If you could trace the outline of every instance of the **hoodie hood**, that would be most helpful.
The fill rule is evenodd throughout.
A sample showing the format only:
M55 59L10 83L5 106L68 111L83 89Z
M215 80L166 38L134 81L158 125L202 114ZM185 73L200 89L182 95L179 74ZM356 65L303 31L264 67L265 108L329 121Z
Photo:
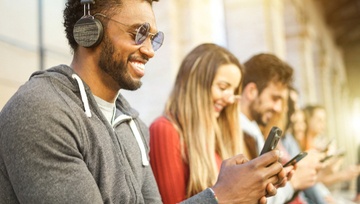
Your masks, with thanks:
M30 79L38 77L50 77L54 83L59 83L63 86L69 89L79 95L82 101L84 107L84 111L87 116L91 116L91 111L101 111L99 110L89 110L89 103L96 103L96 102L89 87L75 72L72 68L66 65L59 65L46 70L34 72L30 77ZM119 93L116 102L117 109L118 109L123 113L133 118L138 118L139 114L136 110L132 108L127 100Z
M89 87L74 71L71 67L64 65L60 65L49 69L48 70L35 72L31 75L30 79L38 77L49 77L53 83L59 83L65 88L72 90L76 95L80 97L85 115L89 118L93 117L92 116L92 112L95 112L104 122L106 119L99 108L97 103ZM123 114L119 116L115 119L115 123L111 125L114 126L124 122L129 124L131 130L136 140L141 153L142 163L144 166L148 166L149 162L147 156L145 145L142 139L142 137L137 125L136 126L135 120L138 119L139 113L134 109L130 105L124 97L120 94L119 94L116 101L116 108L122 112Z

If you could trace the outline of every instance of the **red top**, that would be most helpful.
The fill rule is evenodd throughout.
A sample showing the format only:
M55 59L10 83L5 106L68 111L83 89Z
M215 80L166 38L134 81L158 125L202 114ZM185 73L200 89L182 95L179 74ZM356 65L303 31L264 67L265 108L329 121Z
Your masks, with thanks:
M150 163L157 182L162 199L164 204L172 204L180 202L186 199L186 188L189 176L189 166L183 161L181 156L179 134L173 126L171 122L164 117L160 117L153 122L150 127ZM216 154L216 160L219 170L222 161L220 157Z

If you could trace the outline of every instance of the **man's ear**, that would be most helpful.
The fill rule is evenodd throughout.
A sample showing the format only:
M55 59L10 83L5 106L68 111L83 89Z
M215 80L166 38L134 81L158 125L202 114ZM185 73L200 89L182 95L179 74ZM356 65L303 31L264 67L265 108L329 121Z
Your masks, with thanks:
M244 96L245 94L245 97L252 101L253 100L257 98L258 96L258 92L257 85L253 82L251 82L247 84L244 89L242 95Z

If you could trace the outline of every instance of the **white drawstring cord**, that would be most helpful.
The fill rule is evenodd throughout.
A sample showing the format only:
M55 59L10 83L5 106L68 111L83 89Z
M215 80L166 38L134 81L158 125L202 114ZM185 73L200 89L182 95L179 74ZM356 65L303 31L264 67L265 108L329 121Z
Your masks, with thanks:
M144 144L141 138L141 136L137 127L134 121L130 116L126 115L122 115L117 118L116 119L113 124L115 124L120 121L125 120L129 120L129 124L132 131L135 137L141 152L142 162L143 166L148 166L149 164L149 162L147 158Z
M122 115L117 118L116 119L113 124L125 119L130 121L129 124L132 131L135 137L141 152L142 162L143 166L148 166L149 164L149 162L147 158L144 144L141 138L140 134L134 121L130 116L124 115ZM84 85L80 77L75 74L72 75L72 76L77 82L79 86L81 98L84 105L85 113L88 116L86 117L91 117L91 113L89 105L87 96L85 90Z
M86 116L90 118L91 117L91 113L88 100L85 90L84 85L82 81L78 75L74 74L72 74L72 77L77 81L80 91L81 98L84 105L85 112Z

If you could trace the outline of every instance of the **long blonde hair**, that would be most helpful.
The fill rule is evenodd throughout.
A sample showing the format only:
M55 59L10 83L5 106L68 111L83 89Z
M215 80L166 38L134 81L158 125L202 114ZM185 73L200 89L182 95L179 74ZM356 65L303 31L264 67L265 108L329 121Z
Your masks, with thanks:
M218 172L215 156L215 152L223 159L228 158L240 152L242 145L242 138L239 120L239 111L238 102L224 108L217 119L213 112L213 104L212 100L211 87L217 71L220 66L226 64L235 64L243 74L243 68L235 56L225 49L214 44L202 44L191 51L184 59L179 69L175 84L165 107L165 116L171 121L178 132L180 137L182 156L184 160L189 166L189 178L187 188L187 196L191 196L214 184L217 178ZM236 89L234 94L240 94L240 86Z

